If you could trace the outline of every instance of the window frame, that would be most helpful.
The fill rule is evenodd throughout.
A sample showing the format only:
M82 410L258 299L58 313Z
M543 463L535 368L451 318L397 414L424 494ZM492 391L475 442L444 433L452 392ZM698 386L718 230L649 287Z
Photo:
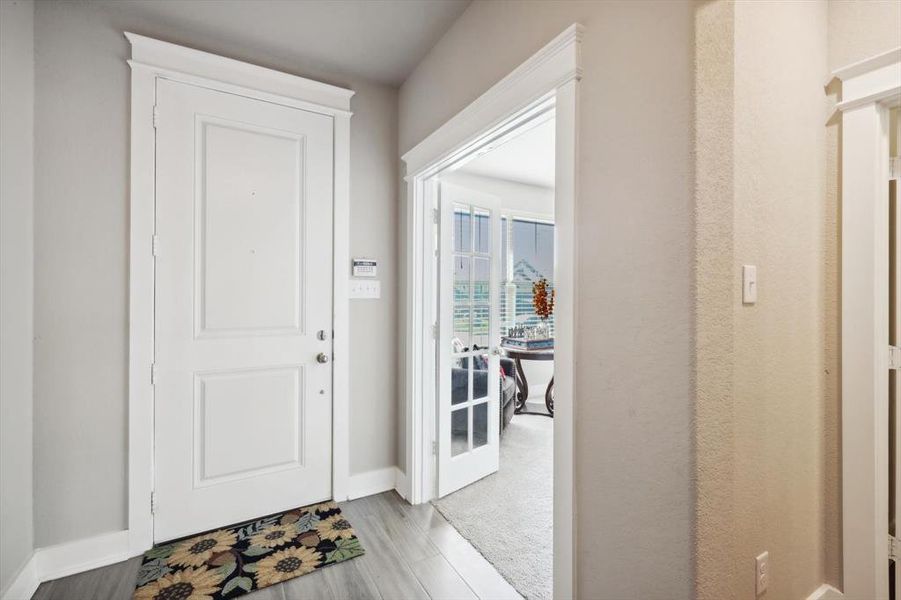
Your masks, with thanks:
M557 254L557 226L552 216L544 214L502 207L499 215L502 221L502 227L507 228L505 235L506 241L502 250L503 255L502 259L505 263L503 271L504 276L501 282L504 292L499 299L501 303L501 326L502 336L505 335L508 325L506 306L506 286L513 281L509 277L516 262L511 262L513 256L512 247L512 229L511 225L513 220L518 220L553 226L554 230L554 254ZM553 290L555 286L553 279L550 281ZM514 304L514 322L516 316Z

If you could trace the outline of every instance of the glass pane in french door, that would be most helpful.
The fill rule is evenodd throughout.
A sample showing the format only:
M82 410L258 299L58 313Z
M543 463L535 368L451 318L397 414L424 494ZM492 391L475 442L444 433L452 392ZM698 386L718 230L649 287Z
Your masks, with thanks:
M454 410L451 414L451 455L456 456L465 453L469 450L469 407L466 406L461 409Z
M472 238L471 227L471 212L468 206L454 205L454 227L453 232L455 252L470 252L472 248L471 243Z
M454 406L468 402L470 398L469 371L470 358L468 356L452 357L452 364L450 376L451 380L451 404Z
M488 401L474 405L472 409L473 413L473 449L488 444Z
M491 248L490 210L474 208L473 213L473 240L475 253L490 254Z
M458 456L488 443L488 405L489 355L485 352L491 344L491 267L492 235L490 210L459 204L453 204L453 334L451 360L451 456Z

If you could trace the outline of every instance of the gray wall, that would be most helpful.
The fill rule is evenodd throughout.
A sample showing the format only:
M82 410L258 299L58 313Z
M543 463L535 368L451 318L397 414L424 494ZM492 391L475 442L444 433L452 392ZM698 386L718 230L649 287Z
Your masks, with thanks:
M396 211L396 89L323 72L317 65L266 53L236 39L221 39L214 28L144 14L137 3L39 2L35 14L36 99L35 274L35 545L45 546L127 527L128 190L129 70L125 62L130 49L121 31L127 30L355 89L351 130L351 253L379 258L383 295L380 301L355 301L351 307L351 371L351 468L353 473L396 464L396 353L391 350L397 323L393 300L396 287L396 226L389 217ZM215 4L193 4L195 10L216 10ZM303 35L304 22L297 23L297 35Z
M578 294L575 420L577 583L580 598L688 598L693 595L691 550L693 518L691 432L693 327L691 282L693 258L692 110L693 2L495 2L475 1L428 54L400 90L400 151L408 150L575 21L585 25L579 142L579 203L577 207Z
M33 25L34 6L30 0L0 1L0 282L0 439L0 581L1 594L33 552L32 441L33 211L33 114L34 80Z

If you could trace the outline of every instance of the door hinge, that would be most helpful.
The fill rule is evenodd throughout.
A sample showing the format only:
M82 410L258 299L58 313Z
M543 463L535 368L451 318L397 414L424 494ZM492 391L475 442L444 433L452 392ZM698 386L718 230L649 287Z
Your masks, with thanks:
M154 105L153 110L153 127L158 129L160 117L160 113L158 105Z
M437 455L438 449L437 441L432 441L432 455L435 456Z
M898 560L899 550L899 540L895 537L890 534L888 536L888 555L889 559L894 560Z
M158 376L157 371L157 367L155 363L151 363L151 385L155 385L157 381Z
M435 208L433 209L432 210L432 215L433 223L435 224L439 224L440 220L440 214L439 209Z
M155 514L156 512L157 507L156 498L155 492L152 491L150 495L150 504L151 514Z
M888 346L889 352L889 369L901 369L901 347L893 346Z
M152 237L152 254L154 257L158 256L159 252L159 239L158 235L154 234Z
M891 157L889 166L890 180L897 180L901 179L901 157Z
M432 338L437 340L439 332L439 328L437 323L433 323L431 327Z

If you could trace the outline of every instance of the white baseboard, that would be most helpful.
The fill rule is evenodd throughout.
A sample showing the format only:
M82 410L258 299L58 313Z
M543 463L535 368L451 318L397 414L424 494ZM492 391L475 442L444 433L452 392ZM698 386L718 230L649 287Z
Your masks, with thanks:
M38 576L37 569L37 563L35 553L32 554L13 579L9 586L2 594L2 600L29 600L35 592L41 582Z
M85 539L37 549L21 569L2 596L2 600L30 600L40 583L120 562L141 554L130 549L129 531L125 530L103 534ZM354 499L396 489L406 499L406 476L396 467L388 467L350 476L349 482L349 498Z
M397 484L397 476L398 470L395 466L386 468L378 469L350 476L348 484L348 496L350 500L376 494L395 489Z
M406 474L398 468L395 468L396 473L395 482L395 491L406 501L410 496L409 483Z
M35 554L38 560L38 571L41 581L47 581L86 571L125 560L131 557L128 531L120 531L103 534L85 539L38 549Z
M840 600L844 597L842 593L830 585L824 583L811 594L807 598L807 600Z
M130 552L128 531L119 531L99 535L81 540L36 549L32 556L3 595L1 600L29 600L40 583L120 562L136 555Z

